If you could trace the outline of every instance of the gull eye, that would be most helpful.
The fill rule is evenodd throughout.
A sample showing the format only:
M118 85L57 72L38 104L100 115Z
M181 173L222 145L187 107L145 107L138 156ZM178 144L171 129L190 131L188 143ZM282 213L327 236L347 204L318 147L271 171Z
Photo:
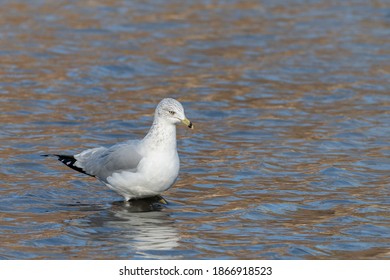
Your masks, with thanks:
M173 111L168 111L171 115L175 115L175 112Z

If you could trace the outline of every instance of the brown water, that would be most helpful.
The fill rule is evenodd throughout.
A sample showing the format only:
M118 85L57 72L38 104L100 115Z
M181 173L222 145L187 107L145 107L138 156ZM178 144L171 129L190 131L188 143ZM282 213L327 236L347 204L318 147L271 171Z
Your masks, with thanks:
M390 84L390 7L386 1L95 1L1 1L0 24L1 161L0 174L0 259L237 259L390 259L390 253ZM92 178L76 173L54 160L38 157L43 153L76 153L84 149L142 137L150 126L155 105L166 96L178 98L184 105L187 115L195 124L195 131L178 128L178 145L181 158L181 173L176 185L164 194L168 205L158 205L149 212L133 212L145 209L145 205L128 206L118 202L122 198Z

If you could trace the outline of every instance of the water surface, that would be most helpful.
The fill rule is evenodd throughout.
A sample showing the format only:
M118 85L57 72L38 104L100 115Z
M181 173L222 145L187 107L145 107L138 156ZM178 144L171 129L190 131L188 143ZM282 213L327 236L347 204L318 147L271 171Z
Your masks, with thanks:
M390 51L390 6L384 1L228 1L2 1L0 24L1 163L0 168L0 259L390 259L390 148ZM151 124L154 107L163 97L177 97L183 104L196 129L178 128L178 147L181 158L181 170L177 184L163 195L169 204L123 204L119 196L94 179L72 171L56 161L39 157L43 153L77 153L84 149L143 137Z

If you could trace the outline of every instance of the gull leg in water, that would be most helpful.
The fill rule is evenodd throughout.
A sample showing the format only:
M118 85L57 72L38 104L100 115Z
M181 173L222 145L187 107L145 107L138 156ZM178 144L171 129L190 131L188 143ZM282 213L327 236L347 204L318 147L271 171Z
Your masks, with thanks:
M176 145L176 124L183 123L193 130L193 124L186 118L183 107L177 100L170 98L164 98L157 106L155 111L153 124L145 137L141 140L130 140L122 143L116 144L108 148L100 147L86 150L78 154L74 155L46 154L42 156L53 156L69 167L77 171L96 178L128 200L157 196L171 187L177 179L180 163Z

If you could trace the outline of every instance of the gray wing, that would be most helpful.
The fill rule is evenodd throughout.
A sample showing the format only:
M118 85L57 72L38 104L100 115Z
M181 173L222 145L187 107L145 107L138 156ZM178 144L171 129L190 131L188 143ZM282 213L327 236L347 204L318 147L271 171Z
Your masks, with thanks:
M119 172L123 170L135 172L142 157L137 151L137 148L139 141L128 141L128 142L117 144L109 148L101 147L87 150L79 154L74 156L77 161L75 164L77 167L82 168L85 172L94 176L104 181L115 172Z

